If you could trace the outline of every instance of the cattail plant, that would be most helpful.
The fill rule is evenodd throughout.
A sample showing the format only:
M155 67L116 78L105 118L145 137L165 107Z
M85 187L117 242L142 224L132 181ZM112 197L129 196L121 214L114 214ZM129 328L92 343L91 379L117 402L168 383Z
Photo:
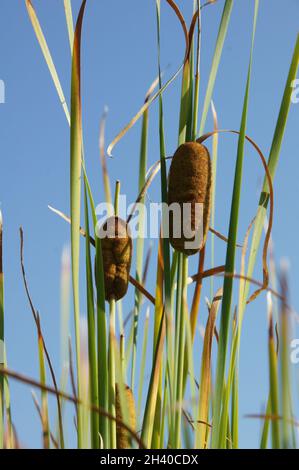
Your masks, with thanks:
M187 255L192 255L201 250L205 243L209 228L211 199L211 163L208 149L202 144L195 142L187 142L179 146L173 157L171 164L169 173L168 194L168 204L171 205L177 203L179 208L180 220L176 219L174 211L170 211L169 219L170 225L170 241L173 248ZM199 239L196 247L191 249L186 248L186 244L195 240L197 235ZM189 231L196 234L190 239L185 235L186 223L189 224ZM199 204L203 205L202 218L198 212ZM175 237L176 225L180 232L178 237ZM186 218L186 208L190 212ZM198 233L202 230L202 234Z
M127 223L117 216L112 216L102 225L99 231L99 236L102 242L102 251L104 271L105 289L105 299L109 302L112 298L118 300L125 296L128 288L132 254L132 241Z
M132 391L128 385L126 385L124 390L124 394L125 404L127 409L128 419L128 424L133 431L136 427L136 414L134 396ZM117 422L116 428L117 440L117 449L126 449L130 447L130 437L128 431L122 426ZM123 421L123 416L119 386L116 383L116 398L115 402L116 406L116 417L119 421Z

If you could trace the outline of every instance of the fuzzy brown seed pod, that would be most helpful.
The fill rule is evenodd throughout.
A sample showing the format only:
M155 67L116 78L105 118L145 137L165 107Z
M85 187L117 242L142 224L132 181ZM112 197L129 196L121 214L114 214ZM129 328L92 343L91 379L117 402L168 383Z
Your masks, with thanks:
M177 149L172 159L169 173L168 188L168 204L177 203L180 210L178 218L175 219L174 213L169 206L169 229L170 243L174 249L187 255L191 255L196 253L202 249L205 244L206 239L209 228L212 178L211 173L211 163L208 149L203 145L197 142L186 142ZM198 241L190 249L186 244L196 241L194 237L190 237L191 233L186 235L182 229L187 225L197 235ZM202 203L202 218L196 211L197 203ZM186 204L190 202L190 207ZM190 215L188 218L188 210Z
M125 403L127 407L129 423L127 423L132 430L136 430L136 417L135 404L134 397L132 391L129 386L126 385L124 391ZM126 449L130 447L130 435L127 430L117 423L116 425L117 441L117 449ZM119 388L116 383L116 398L115 402L116 414L116 418L122 421L121 403L120 398Z
M130 236L128 227L126 222L120 218L115 216L112 216L107 219L105 223L101 226L99 235L101 239L104 272L105 292L105 298L108 302L112 299L119 300L126 294L128 287L130 269L132 254L132 240Z

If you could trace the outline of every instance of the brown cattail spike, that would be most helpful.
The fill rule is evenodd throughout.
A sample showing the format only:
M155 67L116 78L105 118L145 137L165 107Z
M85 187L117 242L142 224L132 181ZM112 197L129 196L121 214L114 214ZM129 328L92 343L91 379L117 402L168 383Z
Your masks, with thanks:
M105 288L105 298L108 302L112 299L119 300L126 294L128 287L130 269L132 254L132 240L129 233L127 223L118 217L112 216L107 219L100 229L99 235L101 239L103 260Z
M126 404L128 412L128 416L129 422L127 423L130 428L134 431L136 428L136 419L135 404L134 397L132 391L129 386L126 385L124 391L125 404ZM127 430L119 424L117 423L116 427L117 439L117 449L126 449L130 447L130 436ZM116 383L116 399L115 403L116 413L116 418L119 420L123 420L122 416L120 394L118 385Z
M209 227L210 213L212 180L210 155L206 147L198 142L186 142L177 149L172 160L169 173L168 190L169 218L169 228L170 242L173 248L187 255L191 255L196 253L202 249L205 244ZM172 210L171 204L177 203L179 207L179 216L176 217L176 212ZM202 218L196 210L198 203L203 204L202 209ZM189 233L183 229L188 225ZM187 244L195 241L190 248ZM195 235L192 239L190 229Z

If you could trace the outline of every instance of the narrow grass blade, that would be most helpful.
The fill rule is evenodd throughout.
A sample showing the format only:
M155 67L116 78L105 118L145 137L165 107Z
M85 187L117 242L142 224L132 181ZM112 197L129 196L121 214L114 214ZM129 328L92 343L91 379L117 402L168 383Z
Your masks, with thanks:
M194 82L194 87L193 110L193 115L192 136L192 140L196 140L197 131L198 123L198 115L199 97L200 75L200 66L201 32L201 17L200 0L194 0L193 12L195 13L197 7L198 12L197 23L196 53L195 73Z
M237 333L236 312L235 312L232 329L232 335L230 357L230 366L228 372L228 377L227 382L224 387L223 400L222 411L221 415L220 428L221 430L219 438L219 448L232 448L233 442L232 440L231 425L229 418L229 404L234 378L235 378L237 349L238 348ZM225 428L228 432L224 433Z
M59 97L60 101L65 113L68 123L70 123L70 116L68 108L62 88L53 60L40 24L31 0L26 0L26 5L29 17L31 22L43 54L51 75L53 81Z
M150 381L144 415L143 423L142 427L141 438L147 448L149 448L151 443L154 423L155 415L157 392L158 394L159 380L160 372L162 363L164 342L166 330L165 313L162 318L157 341L157 345L155 353L155 357L153 362Z
M180 113L179 130L178 143L179 145L183 143L187 140L189 140L187 134L187 130L189 127L191 121L192 123L192 105L190 108L190 92L191 94L190 85L190 61L188 60L184 63L182 83L181 98L181 106Z
M108 216L112 216L112 207L111 209L112 204L111 187L109 175L106 162L105 145L105 131L108 108L105 108L100 121L99 142L99 148L101 165L102 169L104 189L105 193L105 199L108 204Z
M93 243L96 249L95 264L96 293L97 315L97 346L98 384L99 406L108 413L108 371L107 348L107 333L105 309L104 271L102 254L101 239L97 235L97 223L96 210L92 194L84 163L83 168L84 182L86 187L89 200L94 228L95 236ZM103 413L99 418L99 430L101 438L106 448L109 446L109 437L108 428L109 422Z
M281 426L281 444L282 448L287 449L291 448L292 444L292 430L290 423L293 417L291 411L292 407L290 375L290 370L289 347L291 341L290 336L290 315L291 313L286 305L287 302L283 302L281 306L280 319L280 329L279 327L280 337L279 359L280 365L279 369L280 381L281 403L281 413L282 417ZM280 281L282 294L286 300L288 297L288 285L286 267L282 265Z
M296 77L299 61L299 34L298 34L289 71L280 108L272 143L268 162L269 172L273 181L274 178L278 162L289 110L291 103L291 97L293 89L292 84ZM267 180L265 178L260 198L252 241L249 256L249 261L247 275L250 279L252 275L256 261L257 254L262 234L269 198L269 188ZM244 302L247 297L250 285L246 282L246 287L244 293Z
M115 336L116 314L116 302L114 298L111 298L109 304L109 339L108 362L108 386L109 408L109 412L112 416L116 417L116 368L115 363L117 359L116 357L115 348L116 339ZM117 436L116 421L109 421L110 437L110 448L116 449L117 445ZM119 206L120 182L118 179L115 186L114 207L114 213L117 218L119 211Z
M275 417L279 417L279 393L278 376L278 372L277 355L275 342L274 337L274 333L272 311L272 301L271 296L272 295L268 294L268 310L269 332L268 344L269 364L269 379L270 391L271 415ZM280 424L278 419L271 420L272 440L272 448L276 449L280 449Z
M233 373L232 383L231 406L231 438L232 448L237 449L239 441L239 376L238 363L236 363Z
M144 379L146 366L147 350L148 339L149 321L149 307L146 312L146 314L142 344L141 360L140 367L139 381L138 396L137 411L137 415L140 419L141 413L142 400L144 385Z
M203 108L199 131L200 136L204 131L208 110L210 105L219 65L223 48L223 47L227 32L233 5L233 0L226 0L223 10L221 22L219 28L211 69L206 92Z
M163 279L164 275L163 262L163 242L161 237L159 240L158 255L157 264L156 287L156 294L154 325L153 350L153 361L154 359L154 355L157 347L157 343L159 335L159 331L161 323L162 318L164 314ZM162 366L160 370L159 381L159 385L156 403L155 418L151 448L159 448L161 436L160 433L162 398Z
M116 383L116 378L115 365L116 359L114 347L115 339L115 299L110 299L109 325L109 352L108 356L109 366L109 387L108 391L109 401L109 412L112 416L116 417L116 410L115 406L116 400L116 391L115 387ZM116 449L116 425L115 421L110 421L109 425L110 429L110 444L109 448Z
M168 395L168 389L169 391L168 384L169 376L166 372L165 376L164 387L163 392L164 392L162 408L161 413L161 420L160 435L160 439L159 448L162 449L165 447L165 434L167 419L167 413L169 400Z
M201 364L200 383L200 395L198 405L198 411L197 420L199 424L196 425L195 438L195 448L204 449L206 445L206 440L207 428L205 424L200 424L208 422L208 416L210 400L211 374L211 363L212 343L217 313L222 299L222 288L220 288L215 295L209 312L209 315L205 331Z
M74 312L76 343L77 371L78 398L81 399L81 376L80 353L80 311L79 288L79 264L80 242L80 212L81 190L81 166L82 144L82 122L81 99L81 82L80 59L81 37L82 24L86 1L84 0L79 13L75 32L72 65L71 96L71 115L70 138L70 194L71 216L71 242L72 264L72 274L73 292ZM81 408L79 405L78 410L78 447L82 447L82 435Z
M235 257L235 250L237 238L240 198L242 182L242 176L247 116L251 70L254 40L258 8L259 2L256 0L255 3L252 40L250 56L244 101L242 115L238 145L236 165L230 217L228 243L226 257L226 273L234 273ZM230 314L233 285L233 278L225 276L223 288L223 296L220 325L219 342L217 361L216 383L213 410L214 418L212 432L212 447L218 447L222 435L226 433L226 428L220 430L221 408L224 389L226 357L227 355L228 337L230 322Z
M131 426L130 418L132 410L129 410L125 388L126 388L126 384L124 381L123 373L123 369L121 363L121 358L120 353L117 342L115 336L111 337L112 341L111 345L114 349L115 363L115 375L117 386L119 401L120 408L121 409L117 410L117 415L120 414L122 419L123 423Z
M157 42L158 64L159 86L159 90L161 93L159 96L159 141L161 177L161 199L163 204L162 209L162 234L164 234L162 238L162 247L164 276L164 286L163 284L165 304L166 327L167 335L166 333L167 367L168 374L173 369L172 344L171 330L172 332L171 321L171 290L170 267L170 248L169 239L165 236L166 232L165 227L167 227L167 214L165 208L165 203L167 203L167 183L166 156L166 152L164 128L164 114L162 94L163 86L162 86L161 63L161 49L160 26L160 0L156 0ZM161 381L159 378L159 390L160 404L162 399ZM174 396L173 395L171 380L169 381L170 391L170 397ZM155 344L158 344L158 335L155 339ZM186 50L188 47L187 38L186 40Z
M87 308L88 332L88 344L89 366L89 375L90 397L91 404L98 406L98 374L96 350L96 331L94 307L94 296L93 279L91 259L90 246L89 219L88 208L87 191L85 185L84 190L85 224L86 232L85 248L86 268L86 286ZM99 449L99 419L98 414L93 410L90 417L91 433L91 438L92 448Z
M175 448L177 449L181 448L181 428L182 406L184 391L184 357L187 352L186 341L186 321L188 314L186 313L187 305L187 288L188 266L188 258L186 255L182 255L182 292L180 310L179 333L178 356L177 381L176 382L176 402L175 421L174 438Z
M60 362L61 366L60 381L60 388L62 391L66 391L69 377L69 355L68 346L69 330L70 310L71 288L71 258L69 246L65 246L62 251L61 262L60 289ZM56 434L59 438L58 439L61 443L60 434L59 412L57 416ZM61 421L63 418L63 414L65 402L61 399Z
M11 402L10 392L10 388L8 378L9 377L5 376L4 381L4 389L5 407L6 413L7 429L7 433L6 448L9 449L13 449L15 446L15 439L12 421ZM7 368L7 359L5 347L4 349L4 367Z
M270 422L267 418L266 420L265 418L264 423L262 430L260 445L260 449L266 449L267 447L270 424ZM267 402L266 411L265 415L269 416L271 415L271 399L269 395Z
M140 193L146 182L147 149L148 143L149 110L147 109L144 113L142 121L141 134L139 165L139 171L138 192ZM136 272L135 277L138 282L142 283L142 267L143 261L144 239L144 231L145 227L144 222L144 205L143 207L144 197L139 201L142 205L139 206L140 210L138 212L138 227L139 235L137 239L136 256ZM133 323L134 325L132 363L131 376L131 388L134 389L137 346L138 320L142 297L138 289L135 289L135 297L134 308ZM145 102L149 99L150 95L151 88L146 94Z
M241 277L245 276L246 264L246 257L249 237L255 220L253 218L246 232L243 244L241 260L241 266L240 273L241 275L239 286L238 317L237 318L237 333L234 337L234 341L238 342L236 351L234 344L232 348L236 353L238 357L231 356L230 370L233 375L232 380L233 384L231 404L232 441L233 448L238 448L239 420L239 389L238 391L239 372L238 368L240 352L241 334L244 314L243 303L243 299L245 280Z
M218 134L217 132L213 135L212 152L212 178L211 201L211 224L213 228L215 225L215 210L216 192L217 170L218 148ZM214 268L215 258L215 248L214 250L215 242L215 236L213 232L211 235L211 267ZM214 129L216 131L218 130L218 119L217 114L213 100L211 103L211 108L213 117ZM211 278L210 285L211 299L214 291L213 279L214 280L213 276Z
M72 54L73 49L74 37L74 33L73 16L72 11L71 0L64 0L64 6L66 19L68 32L70 46L71 52Z
M44 449L50 449L50 438L49 423L48 400L48 395L46 390L41 390L41 414L43 430L43 443ZM46 385L46 374L44 356L44 352L43 341L40 329L38 329L38 350L39 362L40 378L40 382L42 385Z

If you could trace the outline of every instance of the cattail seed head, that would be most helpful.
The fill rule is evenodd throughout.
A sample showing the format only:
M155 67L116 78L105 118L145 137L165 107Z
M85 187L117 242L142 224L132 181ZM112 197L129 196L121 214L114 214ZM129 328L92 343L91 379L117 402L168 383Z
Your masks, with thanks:
M212 183L210 155L207 148L203 145L197 142L186 142L177 149L172 159L169 173L168 188L169 220L169 230L170 242L173 248L187 255L191 255L196 253L202 249L205 243L209 227L211 198L211 187ZM189 221L190 229L194 235L193 239L186 235L183 230L185 222L185 207L187 206L190 214ZM180 221L176 220L174 213L171 209L172 203L178 203L180 210ZM186 248L186 244L194 241L197 234L198 240L198 244L191 248ZM180 222L180 230L178 238L175 229L175 223ZM199 204L202 204L202 217L199 217L197 210ZM198 236L200 232L203 236Z
M104 272L105 292L105 298L108 302L112 299L119 300L126 294L128 287L130 269L132 254L132 240L130 236L127 223L119 217L113 216L107 219L100 229L99 235L101 239Z
M136 430L136 417L135 404L134 397L132 391L129 386L125 385L124 395L125 401L128 411L128 417L129 421L128 425L132 430ZM117 422L116 426L117 440L117 449L126 449L130 447L130 436L128 432L125 428L121 426ZM120 394L118 385L116 383L116 398L115 402L116 414L116 418L122 421L123 420L122 416Z

